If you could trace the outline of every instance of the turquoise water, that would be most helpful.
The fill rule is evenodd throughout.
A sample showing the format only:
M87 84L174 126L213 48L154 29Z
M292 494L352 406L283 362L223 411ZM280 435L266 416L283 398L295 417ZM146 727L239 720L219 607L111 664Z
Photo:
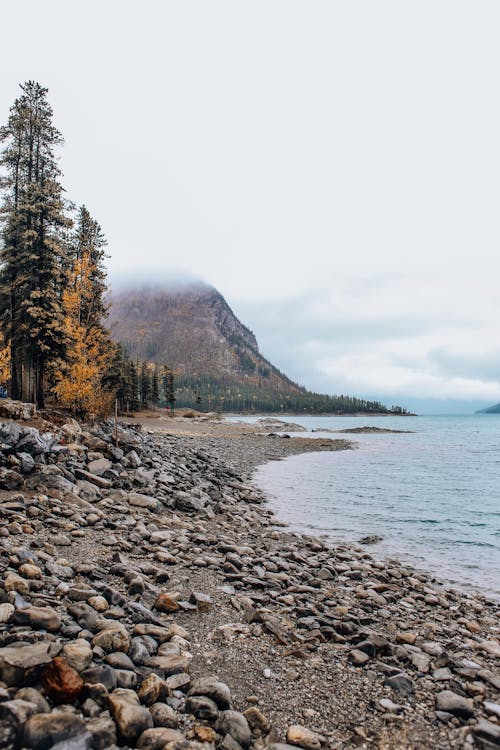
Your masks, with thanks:
M310 428L337 429L367 425L415 431L411 434L366 434L347 436L359 444L358 450L333 453L314 453L295 456L259 467L255 476L257 484L272 497L272 507L281 519L289 523L293 529L318 534L325 533L337 540L356 542L365 536L375 534L383 537L380 543L365 548L377 557L394 557L463 588L469 587L500 599L500 415L467 415L395 418L389 417L367 418L295 417L285 418Z

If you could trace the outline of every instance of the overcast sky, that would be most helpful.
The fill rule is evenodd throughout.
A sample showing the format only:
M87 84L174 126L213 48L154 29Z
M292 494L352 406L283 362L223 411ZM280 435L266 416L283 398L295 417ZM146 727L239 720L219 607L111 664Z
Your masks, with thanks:
M264 354L301 383L319 390L370 395L401 402L414 397L500 401L500 102L500 5L497 0L393 0L256 0L98 1L21 0L0 4L3 30L0 52L0 122L5 122L21 81L32 78L48 86L57 124L66 139L60 158L69 199L87 204L109 238L112 272L147 271L155 277L174 269L185 270L215 285L258 338Z

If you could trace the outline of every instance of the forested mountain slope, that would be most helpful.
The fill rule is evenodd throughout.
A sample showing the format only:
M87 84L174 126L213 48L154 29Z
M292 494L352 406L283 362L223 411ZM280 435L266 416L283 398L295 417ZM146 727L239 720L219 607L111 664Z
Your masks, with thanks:
M109 322L113 338L127 347L131 358L169 366L175 371L177 387L177 405L192 406L195 402L195 391L200 390L204 408L229 411L240 410L277 411L281 410L329 412L385 411L380 403L361 401L347 397L333 397L310 393L287 377L261 355L255 336L235 315L223 297L215 288L200 282L153 287L144 285L114 291L112 295Z

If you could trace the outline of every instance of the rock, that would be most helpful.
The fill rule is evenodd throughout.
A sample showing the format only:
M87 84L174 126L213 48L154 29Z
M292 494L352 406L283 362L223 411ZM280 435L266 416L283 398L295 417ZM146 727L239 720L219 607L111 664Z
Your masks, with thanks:
M402 709L401 705L395 703L389 699L385 698L379 699L379 704L383 710L388 711L394 714L399 714Z
M400 674L387 678L384 682L384 685L391 687L395 692L403 696L409 695L414 692L414 687L412 682L407 676Z
M171 593L161 592L156 599L154 607L161 612L170 613L178 611L180 608L178 601L180 595L176 593Z
M437 710L450 713L461 718L467 719L474 715L474 706L473 701L457 694L450 690L445 690L438 693L436 697L436 706Z
M225 710L231 708L231 694L228 686L224 683L211 678L199 678L192 682L191 688L188 694L189 696L204 695L212 699L220 709Z
M172 728L155 727L144 731L140 736L136 746L142 750L162 750L170 742L183 741L184 737L182 733Z
M86 721L86 730L90 733L92 740L92 746L93 750L104 750L116 744L117 740L116 730L116 726L114 722L110 717L104 716L99 716Z
M63 657L58 656L53 659L50 665L47 666L42 675L42 683L46 694L56 703L60 703L71 704L76 702L82 690L84 684L82 679L76 671L67 663Z
M25 746L34 750L48 750L56 743L69 740L85 733L85 725L82 719L73 713L68 711L62 711L57 713L45 714L38 714L30 717L23 727L23 742Z
M15 609L13 605L9 603L0 604L0 623L7 623L11 621Z
M70 546L71 544L71 540L67 535L63 534L55 534L57 535L53 536L51 540L54 545L59 546Z
M486 740L493 747L500 746L500 726L489 721L481 718L473 728L473 735L481 740Z
M211 608L212 602L209 596L200 592L192 592L189 598L190 602L196 605L197 609L201 612L208 612Z
M18 732L20 728L27 720L31 716L38 712L38 707L36 703L20 699L13 699L15 700L5 701L0 703L0 723L7 722Z
M5 576L4 583L4 587L7 592L11 591L15 591L23 595L28 595L30 588L29 582L17 574L15 573L9 573Z
M268 735L271 729L271 724L261 711L253 706L244 711L243 714L247 720L252 733L256 737Z
M178 725L178 716L171 706L165 703L154 703L149 710L155 727L163 727L176 728Z
M500 703L496 703L489 701L484 701L483 704L484 710L489 714L495 716L500 720Z
M36 713L46 713L50 712L50 707L48 703L39 691L31 687L26 687L18 690L15 695L15 699L27 701L35 704L37 707Z
M21 434L21 427L14 421L9 421L7 422L0 422L0 443L9 448L13 448L19 441ZM7 418L2 412L0 403L0 417L4 419Z
M0 399L0 416L2 419L25 420L30 420L36 415L36 408L34 404L29 403L25 403L7 398L5 399Z
M68 740L63 740L52 746L50 750L90 750L92 746L92 735L87 731Z
M185 672L189 666L190 657L182 655L159 655L146 659L145 666L157 670L161 670L165 677L178 673Z
M23 474L28 474L32 472L36 465L35 461L29 453L25 452L18 452L16 455L20 462L20 467Z
M0 489L7 490L11 491L22 487L24 483L24 480L21 474L13 470L7 469L2 467L0 470Z
M306 748L306 750L320 750L323 738L310 730L300 725L292 725L288 727L286 737L287 743L301 747Z
M87 604L98 612L106 612L109 608L109 604L103 596L98 595L96 596L92 596L87 599Z
M28 607L21 609L16 609L13 619L16 625L28 625L33 628L46 630L49 632L55 632L59 630L61 623L60 618L56 611L49 607Z
M370 657L367 653L358 649L353 649L349 655L355 666L363 666L369 661Z
M251 742L251 732L247 720L243 714L233 710L224 710L219 715L215 724L215 729L219 734L224 735L229 734L242 748L248 748ZM314 747L310 750L316 750Z
M186 711L190 713L200 720L216 720L219 714L219 709L216 703L210 698L206 696L191 696L187 698L185 706Z
M140 705L139 699L134 691L121 689L117 688L109 697L109 707L117 727L119 737L126 743L134 743L144 731L153 727L153 721L148 709Z
M101 631L92 639L92 648L100 648L106 653L119 651L127 653L130 647L131 639L125 627L119 623L113 623L113 626Z
M79 673L86 669L92 661L92 650L88 641L82 639L78 639L64 645L62 653L68 664L71 667Z
M26 684L36 680L45 666L50 663L52 659L60 650L60 645L53 642L41 642L18 647L6 647L0 649L0 679L10 686L18 686Z
M41 578L41 571L39 567L33 564L28 563L24 563L18 567L18 572L22 577L30 580L39 579Z
M152 497L138 493L128 493L127 498L128 503L133 506L138 507L144 508L156 512L161 510L161 504L159 501Z
M92 684L101 684L105 686L107 690L114 690L117 686L117 678L115 670L111 667L105 664L92 664L80 674L84 682Z
M171 693L165 681L155 674L150 674L143 680L137 692L140 700L144 705L149 706L153 704L166 699Z
M101 458L90 462L87 467L88 472L93 475L97 476L101 476L113 466L112 462L105 458Z

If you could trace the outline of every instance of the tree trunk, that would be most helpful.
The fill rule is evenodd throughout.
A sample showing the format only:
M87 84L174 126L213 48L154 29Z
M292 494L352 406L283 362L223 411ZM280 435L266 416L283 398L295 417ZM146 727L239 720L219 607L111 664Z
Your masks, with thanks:
M44 407L44 391L45 369L45 364L43 360L39 364L38 368L37 379L36 399L35 402L38 408L43 409Z

